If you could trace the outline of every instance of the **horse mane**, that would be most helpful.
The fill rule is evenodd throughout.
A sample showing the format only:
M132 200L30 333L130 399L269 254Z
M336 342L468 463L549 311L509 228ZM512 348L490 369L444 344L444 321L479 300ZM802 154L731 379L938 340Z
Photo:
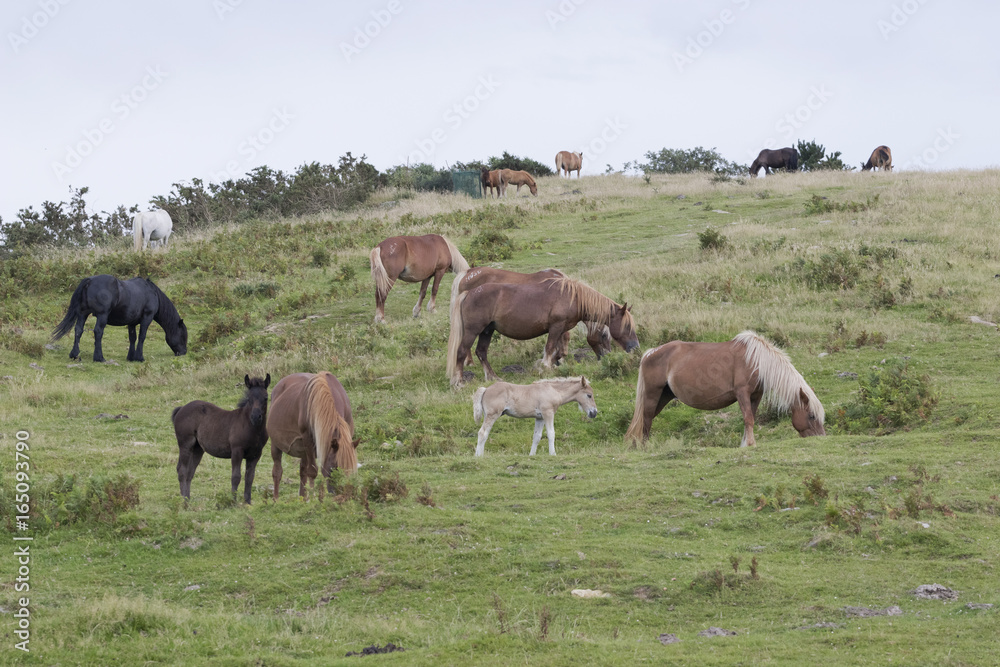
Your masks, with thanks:
M604 325L610 325L612 317L613 310L618 304L593 288L579 281L568 278L552 278L545 282L559 284L561 293L569 292L570 299L580 308L583 314L581 319L588 322L594 322ZM635 326L630 312L626 310L623 319L623 324L634 330Z
M169 330L172 332L178 329L181 318L176 308L163 291L154 283L150 279L146 278L146 283L152 288L158 299L158 308L156 316L154 318L164 330Z
M310 379L306 388L310 426L316 448L316 463L318 471L323 472L326 459L326 446L337 436L337 467L347 475L356 471L357 467L356 451L351 440L350 428L338 410L325 376L333 375L326 371L321 371Z
M575 376L573 377L565 377L545 378L534 381L532 384L545 384L568 383L580 384L582 380L586 379L582 376Z
M816 416L821 424L825 422L825 411L818 398L799 372L794 368L787 353L754 332L749 330L742 332L732 339L735 343L745 346L745 361L756 373L765 395L771 404L779 410L786 413L794 406L801 402L799 394L800 390L805 393Z

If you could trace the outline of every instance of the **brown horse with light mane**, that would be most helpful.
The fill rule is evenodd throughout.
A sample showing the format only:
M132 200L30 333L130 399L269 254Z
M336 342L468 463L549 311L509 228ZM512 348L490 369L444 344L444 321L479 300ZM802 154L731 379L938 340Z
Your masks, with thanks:
M578 153L565 151L561 151L556 154L555 161L557 174L562 176L564 172L566 177L569 178L572 171L576 171L579 179L582 166L582 152Z
M473 267L457 276L452 284L450 319L455 319L458 295L486 283L526 284L531 283L537 284L549 279L568 277L561 271L550 268L528 274L489 267ZM610 333L607 326L593 321L585 321L587 342L593 350L599 360L612 349ZM571 331L566 331L561 344L561 357L565 356L569 348ZM471 348L465 364L472 361Z
M518 194L522 185L526 185L533 196L537 196L537 185L531 174L525 171L516 171L509 169L503 169L500 176L501 182L500 192L502 196L506 196L506 190L508 185L516 185Z
M384 307L387 295L397 279L412 283L421 283L418 301L412 312L414 318L418 318L430 279L434 279L428 311L434 311L440 280L446 271L459 273L469 268L468 263L455 246L444 237L432 234L421 236L400 236L387 238L370 252L371 275L376 287L376 307L375 322L385 322Z
M882 145L874 149L868 161L862 165L861 171L876 169L892 172L892 159L891 150L886 145Z
M300 496L306 497L306 482L311 488L319 471L327 479L334 466L348 475L356 472L358 465L356 451L359 440L354 439L354 425L350 402L341 383L330 372L322 371L318 374L302 373L292 374L279 381L272 392L271 409L267 421L267 432L271 440L271 450L273 461L273 497L277 500L283 471L281 463L282 452L301 459L300 470Z
M712 343L673 341L645 352L640 363L633 417L625 437L634 444L648 439L653 418L674 398L691 407L703 410L717 410L738 402L744 421L744 432L741 447L756 445L753 430L756 413L762 398L766 395L772 405L782 412L791 412L792 424L801 436L825 435L823 406L802 376L793 366L786 353L752 331L744 331L728 342Z
M487 361L488 350L494 331L518 340L526 340L548 334L542 364L550 368L560 361L563 355L561 342L565 332L570 331L579 321L593 321L608 326L611 337L628 353L639 347L632 316L628 304L620 305L583 283L566 278L548 280L535 284L486 283L459 295L457 307L453 308L447 354L447 373L453 386L462 385L462 372L468 353L477 337L476 354L482 363L486 380L500 380Z
M496 190L497 196L499 199L501 186L501 169L491 171L487 166L480 167L480 182L484 198L488 189L491 199L493 196L494 187Z

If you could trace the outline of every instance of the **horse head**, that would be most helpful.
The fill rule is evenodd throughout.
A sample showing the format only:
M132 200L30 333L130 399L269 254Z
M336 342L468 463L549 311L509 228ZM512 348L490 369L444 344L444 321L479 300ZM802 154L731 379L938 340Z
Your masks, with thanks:
M244 398L240 403L239 407L249 407L249 419L252 426L259 427L265 423L268 400L268 395L267 391L270 381L269 372L263 380L258 377L250 378L249 375L245 375L245 384L247 392Z
M175 353L175 356L182 356L186 354L187 350L188 331L182 318L178 322L176 327L173 327L166 331L166 341L171 350Z
M814 408L810 404L810 399L806 391L799 389L799 400L791 408L792 423L794 428L798 431L801 437L816 436L826 436L823 422L819 419Z
M575 397L580 409L588 418L592 419L596 416L598 411L596 405L593 394L593 389L585 377L581 377L581 382L580 387Z
M626 303L621 306L613 306L614 312L608 326L610 335L626 352L630 353L634 350L639 348L639 344L629 306Z

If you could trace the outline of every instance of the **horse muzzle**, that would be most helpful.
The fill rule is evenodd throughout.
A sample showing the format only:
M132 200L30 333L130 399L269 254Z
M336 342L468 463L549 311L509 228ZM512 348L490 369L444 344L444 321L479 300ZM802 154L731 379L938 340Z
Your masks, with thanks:
M586 412L588 418L591 419L595 418L597 414L597 409L595 408L596 409L591 409Z

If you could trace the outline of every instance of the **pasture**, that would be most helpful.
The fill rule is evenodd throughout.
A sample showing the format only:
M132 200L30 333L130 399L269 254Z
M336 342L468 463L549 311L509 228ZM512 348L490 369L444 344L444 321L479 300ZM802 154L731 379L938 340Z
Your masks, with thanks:
M403 665L496 664L993 664L1000 644L997 606L1000 602L999 331L1000 311L1000 171L933 173L807 173L725 181L710 176L541 178L537 195L494 200L388 191L351 214L256 222L192 235L176 232L168 247L135 254L130 238L111 249L52 253L6 261L0 270L1 518L8 543L0 559L0 664L349 665L364 660ZM385 304L387 323L374 323L369 253L385 237L433 233L450 238L468 260L519 271L556 267L632 309L642 351L674 339L719 342L751 328L783 347L825 406L827 437L799 438L788 418L761 407L754 448L738 448L744 427L737 406L709 413L672 403L654 420L649 441L632 449L623 440L633 411L639 355L616 349L598 362L578 330L557 376L587 376L600 412L590 421L569 405L556 414L558 454L527 456L527 422L501 418L478 459L471 400L483 375L452 391L445 370L449 308L411 318L419 286L398 282ZM179 495L171 410L197 398L231 410L244 393L244 378L329 370L342 382L352 403L361 468L304 503L295 496L292 465L278 501L270 499L270 459L264 453L249 507L232 500L229 460L203 458L187 503ZM126 329L106 329L103 364L90 361L92 318L82 340L82 361L70 361L67 340L45 347L80 279L101 273L148 276L171 298L190 331L186 355L175 358L157 324L149 328L143 363L126 362ZM518 341L498 337L490 358L503 381L530 383L546 338ZM15 433L29 432L31 515L27 532L15 526ZM30 593L17 592L13 536L31 535ZM13 610L30 597L30 654L17 651ZM959 593L954 601L918 599L911 591L935 582ZM406 650L374 658L345 657L347 653L390 642ZM575 589L600 590L609 597L577 598ZM698 636L712 626L736 636Z

